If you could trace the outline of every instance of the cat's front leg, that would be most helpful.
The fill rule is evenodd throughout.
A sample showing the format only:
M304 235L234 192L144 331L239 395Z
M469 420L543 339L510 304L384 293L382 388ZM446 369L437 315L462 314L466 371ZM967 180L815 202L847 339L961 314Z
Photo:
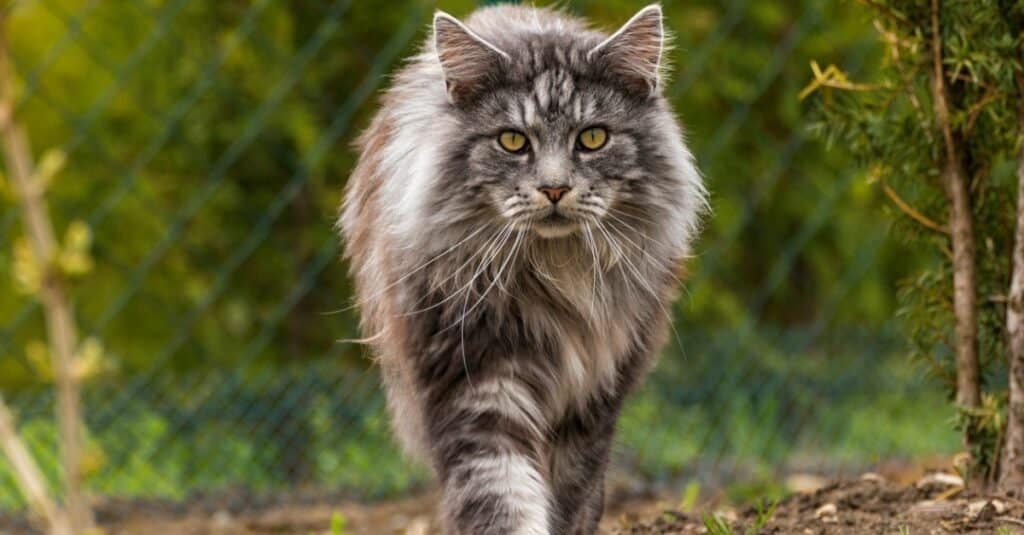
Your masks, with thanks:
M598 525L604 509L604 478L614 434L614 415L603 422L584 422L578 414L572 414L556 428L549 452L552 480L556 506L556 524L554 532L575 535L591 535L597 532Z
M443 487L442 518L446 533L462 535L549 535L554 533L550 522L551 490L542 469L544 447L538 412L527 387L508 377L496 377L465 384L446 394L442 405L431 411L435 418L430 423L435 464Z

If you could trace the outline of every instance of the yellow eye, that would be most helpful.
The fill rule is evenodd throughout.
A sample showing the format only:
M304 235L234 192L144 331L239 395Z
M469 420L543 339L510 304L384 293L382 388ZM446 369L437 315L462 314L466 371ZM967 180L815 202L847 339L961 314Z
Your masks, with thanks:
M584 149L590 151L595 151L600 149L607 143L608 137L607 131L601 127L594 127L586 129L579 135L578 140L579 145Z
M510 130L501 133L499 137L499 144L506 150L514 153L519 152L525 149L527 145L527 139L525 135L519 132Z

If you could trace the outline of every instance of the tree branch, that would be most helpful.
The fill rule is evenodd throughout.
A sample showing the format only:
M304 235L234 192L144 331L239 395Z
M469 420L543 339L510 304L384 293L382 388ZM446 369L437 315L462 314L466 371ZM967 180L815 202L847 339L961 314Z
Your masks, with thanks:
M925 227L932 230L948 236L950 232L948 228L932 220L911 206L904 200L899 195L887 182L882 181L883 190L891 201L904 213Z
M80 412L78 380L74 371L76 348L76 326L63 281L54 271L52 261L57 252L57 246L42 189L37 186L32 157L27 138L13 116L14 93L9 53L6 37L6 19L0 11L0 138L13 190L17 193L25 229L37 258L42 262L43 274L39 295L46 317L46 324L57 386L57 417L66 511L72 533L82 533L93 526L93 519L82 492L81 473L81 456L83 448L83 426Z
M1 395L0 398L0 447L8 459L16 482L33 510L45 521L54 535L63 535L72 533L68 519L49 496L43 476L17 432L13 416Z

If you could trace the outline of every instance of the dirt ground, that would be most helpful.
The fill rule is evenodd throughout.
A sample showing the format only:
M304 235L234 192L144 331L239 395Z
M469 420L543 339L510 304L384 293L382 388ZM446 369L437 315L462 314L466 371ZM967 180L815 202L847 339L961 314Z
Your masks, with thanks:
M733 533L830 535L845 534L1024 534L1024 502L1011 498L986 496L966 493L953 477L946 475L933 475L908 486L899 486L875 474L867 474L859 479L832 483L814 492L795 494L780 502L770 517L751 507L738 512L726 511L718 515ZM708 533L705 522L705 515L714 513L691 514L665 509L655 516L636 518L632 515L617 519L618 525L608 527L608 533L618 535L689 534Z
M687 534L709 533L705 526L708 515L716 515L729 531L710 533L812 535L827 534L1024 534L1024 496L998 498L965 492L958 478L949 474L932 473L908 483L871 473L858 477L826 484L817 490L793 494L779 502L769 517L753 508L733 509L708 503L691 511L681 511L665 505L679 500L662 500L650 494L611 495L600 533L608 535ZM197 499L190 505L147 504L138 502L108 502L97 507L98 517L106 535L261 535L274 534L305 535L329 533L332 517L339 513L345 518L345 535L424 535L438 532L433 517L437 497L431 492L407 499L376 504L363 504L327 499L294 499L290 502L252 506L247 496L219 500ZM19 535L32 532L24 520L0 517L0 535Z

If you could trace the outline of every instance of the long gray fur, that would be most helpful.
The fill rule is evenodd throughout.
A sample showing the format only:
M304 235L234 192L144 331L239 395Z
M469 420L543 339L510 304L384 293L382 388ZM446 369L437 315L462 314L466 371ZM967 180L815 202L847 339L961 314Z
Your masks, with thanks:
M681 269L706 206L704 189L678 123L662 94L665 40L660 6L648 6L612 36L589 28L584 22L553 10L507 5L478 10L463 24L441 12L435 16L433 33L419 54L397 73L379 112L359 142L361 157L348 185L340 225L355 280L364 333L381 366L395 432L407 451L434 468L443 490L441 517L446 534L538 534L595 533L603 508L604 473L622 402L647 373L665 340ZM584 151L575 142L580 132L597 125L609 132L606 147ZM509 129L527 134L528 149L514 154L499 146L498 136ZM556 185L572 189L555 206L537 189Z

